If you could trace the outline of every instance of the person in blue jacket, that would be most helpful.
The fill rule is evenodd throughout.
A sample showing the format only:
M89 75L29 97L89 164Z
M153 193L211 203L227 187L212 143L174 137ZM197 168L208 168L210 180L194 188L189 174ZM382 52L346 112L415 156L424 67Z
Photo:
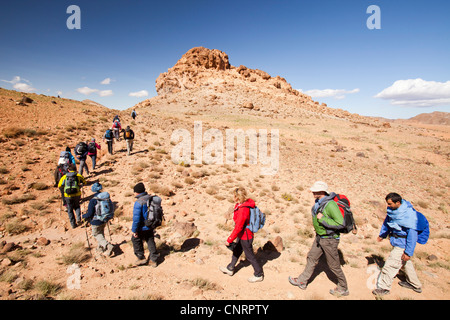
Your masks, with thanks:
M146 191L143 183L139 183L135 185L134 190L136 200L133 209L133 221L131 230L132 232L132 241L134 253L138 258L135 264L138 266L148 264L153 267L157 267L157 260L159 256L157 252L154 236L154 232L153 228L145 226L145 221L147 218L147 212L148 210L147 201L151 198ZM146 241L150 254L148 260L145 258L143 242Z
M98 244L98 251L105 253L107 256L111 256L113 253L114 246L105 239L104 232L105 226L108 221L103 221L96 219L95 212L96 214L96 206L98 202L96 198L98 194L99 194L103 187L100 183L97 182L92 185L91 190L94 194L92 198L89 203L87 212L83 216L82 214L82 219L90 223L92 228L92 235L96 240Z
M382 269L377 281L377 288L371 292L375 295L382 296L390 293L392 283L394 278L403 266L407 278L406 281L400 281L399 285L406 288L411 289L418 293L422 292L421 283L417 276L415 269L410 259L413 256L418 238L418 230L422 230L418 224L418 220L416 212L411 204L396 193L389 193L385 199L388 205L387 214L380 231L377 241L380 242L387 237L390 236L390 243L393 247L391 252Z

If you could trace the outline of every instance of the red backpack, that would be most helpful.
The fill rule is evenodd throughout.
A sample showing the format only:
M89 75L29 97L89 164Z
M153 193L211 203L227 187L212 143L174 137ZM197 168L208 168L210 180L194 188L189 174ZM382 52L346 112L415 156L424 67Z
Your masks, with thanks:
M348 233L353 230L353 233L356 233L357 229L350 206L350 202L349 200L345 195L341 194L336 194L336 195L333 199L337 204L341 212L344 219L343 223L344 227L340 230L338 230L342 233Z

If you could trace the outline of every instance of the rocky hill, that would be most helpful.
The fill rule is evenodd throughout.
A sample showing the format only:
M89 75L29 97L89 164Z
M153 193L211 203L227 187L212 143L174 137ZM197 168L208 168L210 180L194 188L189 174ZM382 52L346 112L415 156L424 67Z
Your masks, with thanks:
M446 126L450 125L450 113L446 112L442 112L434 111L436 112L428 113L423 113L407 120L425 124L438 125L446 125Z
M316 103L309 97L292 89L288 82L279 76L273 77L263 71L231 66L227 55L219 50L193 48L156 80L157 97L145 100L128 110L119 111L71 100L32 94L26 96L34 101L21 103L22 93L0 89L0 146L3 153L0 162L0 298L7 299L200 299L232 300L374 299L371 289L376 278L377 266L383 264L390 252L389 241L375 242L385 215L384 196L390 192L398 192L429 218L432 235L427 245L417 245L413 260L424 290L418 294L394 284L390 295L383 299L449 299L450 233L448 220L449 202L449 132L440 126L424 126L393 122L387 123ZM54 187L53 172L60 151L79 142L94 137L98 142L115 114L119 114L123 125L130 125L136 133L134 153L127 157L124 140L115 143L115 155L106 154L103 142L98 167L88 179L84 197L91 196L90 185L98 180L111 195L117 206L116 216L105 236L115 244L114 256L109 258L97 252L89 229L71 229L66 213L61 207L59 190ZM350 199L359 229L357 234L343 235L340 244L343 269L349 283L350 297L335 298L327 292L336 286L327 270L321 269L305 291L289 285L287 278L302 273L314 235L310 213L313 200L309 187L317 180L325 180L332 190L347 195ZM225 150L226 129L279 131L279 167L276 175L262 175L260 169L268 165L260 161L250 162L249 149L243 157L236 151L229 159L224 151L222 164L173 161L172 153L179 143L173 134L180 130L190 133L192 145L200 122L202 150L212 146L205 133L210 129L222 133L223 141L217 140L218 156ZM266 227L255 235L254 248L265 272L265 281L250 285L246 280L254 272L243 256L238 272L232 277L222 274L218 268L229 263L231 255L223 244L233 228L230 209L234 206L231 193L238 184L247 187L252 197L267 216ZM158 230L157 245L161 255L158 267L136 267L131 241L131 220L134 201L132 187L142 180L150 192L162 195L166 221ZM134 122L130 116L131 109L136 109L138 115ZM86 230L89 236L90 252L86 238ZM87 207L87 201L81 203L84 211ZM195 159L193 147L190 159Z

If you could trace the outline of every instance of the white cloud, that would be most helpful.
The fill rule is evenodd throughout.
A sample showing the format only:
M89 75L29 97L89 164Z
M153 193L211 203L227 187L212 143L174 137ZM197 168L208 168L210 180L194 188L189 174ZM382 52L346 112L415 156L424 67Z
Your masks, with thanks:
M13 85L13 88L19 91L25 92L29 93L36 90L36 89L29 85L30 84L22 83L17 83Z
M106 78L100 82L100 84L105 85L109 85L111 83L112 79L110 78Z
M415 79L400 80L396 81L389 87L385 89L373 97L389 100L393 106L394 105L410 107L431 107L441 105L450 105L450 81L445 82L427 81L419 78Z
M145 97L149 95L148 91L146 90L140 90L142 91L134 92L129 93L129 96L136 97Z
M21 78L20 76L15 76L11 81L7 80L1 80L1 81L12 84L14 89L16 89L16 90L29 93L36 90L37 89L33 88L31 83L29 80Z
M93 93L97 93L100 97L104 97L113 95L113 91L111 90L104 90L100 91L99 89L94 89L84 86L86 87L79 88L76 90L80 93L85 95L89 95Z
M322 90L318 89L314 89L306 91L302 91L302 89L299 90L310 96L314 98L319 98L332 97L335 99L344 99L347 94L352 94L357 93L361 90L358 88L356 88L352 90L338 89L324 89Z
M102 97L109 96L113 95L113 91L111 90L102 90L104 91L100 91L99 94Z
M86 95L92 94L92 93L100 91L97 89L92 89L88 87L84 86L86 87L78 88L77 90L78 92L83 94Z

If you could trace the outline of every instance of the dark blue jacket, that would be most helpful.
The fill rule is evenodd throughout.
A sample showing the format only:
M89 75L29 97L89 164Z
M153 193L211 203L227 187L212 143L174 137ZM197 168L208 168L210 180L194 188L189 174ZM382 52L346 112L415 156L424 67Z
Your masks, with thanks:
M96 210L95 209L96 206L98 201L99 200L95 199L99 193L97 193L99 192L95 193L93 197L90 201L88 206L88 210L86 214L82 215L82 218L88 221L90 221L91 225L101 225L105 223L105 222L95 219L93 219L95 215Z
M147 194L147 191L136 196L137 200L135 202L133 209L133 218L132 229L131 229L133 233L136 233L140 231L144 231L151 230L151 228L145 226L145 223L144 223L147 218L147 213L148 209L147 205L147 201L150 197L151 196Z

